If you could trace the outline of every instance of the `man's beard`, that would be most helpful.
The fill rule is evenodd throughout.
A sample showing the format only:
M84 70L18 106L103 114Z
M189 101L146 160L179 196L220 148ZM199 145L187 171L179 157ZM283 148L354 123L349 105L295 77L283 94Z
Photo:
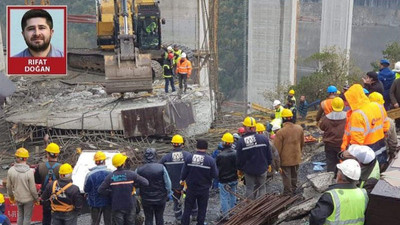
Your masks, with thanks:
M26 43L29 48L30 49L36 52L41 52L45 50L49 47L50 43L50 38L46 40L47 39L43 36L42 35L38 36L34 36L31 38L31 42L29 41L24 37ZM33 43L36 39L44 40L43 41L43 43L38 45Z

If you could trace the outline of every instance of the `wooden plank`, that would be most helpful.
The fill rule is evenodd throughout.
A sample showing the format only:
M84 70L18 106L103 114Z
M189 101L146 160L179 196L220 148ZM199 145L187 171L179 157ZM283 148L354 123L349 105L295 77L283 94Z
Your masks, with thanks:
M258 104L254 103L252 103L251 106L254 110L260 111L266 113L275 113L275 110L269 109L262 106Z
M393 119L397 119L400 118L400 108L395 108L397 109L394 109L387 111L388 118L389 117Z

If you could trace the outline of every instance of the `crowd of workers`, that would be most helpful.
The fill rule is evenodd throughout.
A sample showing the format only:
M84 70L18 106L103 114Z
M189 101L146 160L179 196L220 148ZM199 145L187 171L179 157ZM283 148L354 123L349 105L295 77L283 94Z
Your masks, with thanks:
M191 63L187 58L186 53L179 49L179 45L174 45L174 47L170 46L167 47L167 50L162 56L164 60L163 63L163 77L165 80L165 93L168 93L169 89L169 85L171 86L172 92L175 92L174 76L179 79L179 91L186 93L187 87L187 79L191 77L192 71L192 67Z
M95 167L91 168L85 179L83 194L72 181L73 168L69 163L62 164L58 162L60 147L52 142L45 148L47 160L32 170L27 163L29 151L20 147L15 153L15 164L9 169L7 179L7 192L11 203L15 203L18 208L18 225L30 224L34 204L43 204L43 224L66 225L76 225L78 216L86 200L91 210L92 225L99 224L102 217L105 224L135 224L136 215L142 205L145 217L145 224L164 224L163 216L167 200L172 200L177 223L187 225L193 220L197 220L198 225L205 223L210 188L214 185L219 188L222 219L229 219L229 210L236 205L236 194L238 181L245 179L245 196L250 199L255 199L266 194L267 174L275 171L281 173L284 195L296 195L298 171L301 161L304 142L304 132L302 127L296 124L297 105L294 91L290 90L284 108L279 100L274 101L275 117L266 127L251 117L246 117L237 133L225 133L221 139L221 146L211 156L207 154L208 144L207 140L197 140L195 151L185 151L184 138L180 135L174 135L171 141L172 150L158 161L156 149L149 148L144 151L144 164L134 171L125 167L127 156L121 153L114 154L112 161L115 171L107 169L105 153L98 151L94 156ZM385 104L385 96L391 100L392 92L397 93L396 81L392 80L392 85L380 84L381 76L385 76L384 81L388 81L388 61L381 60L381 74L369 72L364 79L364 87L358 83L344 89L340 93L334 85L327 88L327 98L320 103L320 110L317 115L317 124L323 132L327 170L335 173L336 181L321 197L310 215L310 224L363 224L365 220L365 212L368 202L368 196L380 177L380 173L386 169L388 161L396 155L397 138L395 122L387 116L386 109L392 107L397 108L399 103ZM4 214L4 197L0 194L0 220L5 224L10 222ZM304 109L299 111L299 118L305 118ZM35 184L40 184L41 188L38 192Z

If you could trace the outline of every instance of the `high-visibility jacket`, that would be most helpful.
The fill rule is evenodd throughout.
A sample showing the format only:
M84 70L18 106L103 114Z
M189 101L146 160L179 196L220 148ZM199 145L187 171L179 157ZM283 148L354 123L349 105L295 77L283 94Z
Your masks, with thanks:
M279 106L279 107L280 108L276 109L275 114L275 119L282 119L282 118L281 114L284 108L283 106Z
M321 102L321 107L324 111L325 116L326 115L333 111L332 104L332 102L333 98L329 98Z
M178 61L180 58L182 54L182 50L176 50L178 51L173 50L174 57L173 58L173 62L175 66L178 62Z
M342 141L341 149L342 151L346 150L350 143L350 124L349 124L351 113L352 115L352 110L350 110L346 112L346 121L345 130Z
M395 75L395 79L396 79L400 78L400 73L396 73Z
M173 76L172 72L172 68L169 66L171 65L165 64L163 66L164 73L163 74L163 78L171 78Z
M356 188L354 189L333 189L324 193L328 193L331 195L334 207L332 214L327 218L324 224L331 225L363 225L365 220L365 212L368 202L368 198L367 193L365 189Z
M367 179L367 180L371 178L374 178L378 180L380 179L380 170L379 163L376 159L375 165L373 169L369 175ZM363 188L365 183L365 181L361 181L360 188Z
M191 63L188 59L184 59L182 62L182 60L178 60L176 71L177 74L187 74L189 78L192 72L192 67Z
M60 189L61 190L56 191L56 189L58 181L57 180L53 182L52 189L52 194L50 198L52 211L59 212L69 212L73 210L74 208L74 206L66 203L62 201L59 197L61 194L65 195L65 191L73 185L72 182L69 183Z

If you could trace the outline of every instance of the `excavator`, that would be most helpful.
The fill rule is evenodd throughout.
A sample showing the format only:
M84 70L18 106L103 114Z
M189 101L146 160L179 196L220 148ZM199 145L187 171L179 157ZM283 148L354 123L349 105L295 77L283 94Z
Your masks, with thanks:
M68 52L68 63L69 67L105 73L106 80L105 85L105 89L108 94L118 93L146 91L151 92L154 73L152 69L152 58L159 58L162 53L161 44L161 30L160 23L165 24L164 20L160 18L160 10L158 4L155 0L96 0L97 23L96 24L98 49L94 50L87 49L83 50L73 50Z

